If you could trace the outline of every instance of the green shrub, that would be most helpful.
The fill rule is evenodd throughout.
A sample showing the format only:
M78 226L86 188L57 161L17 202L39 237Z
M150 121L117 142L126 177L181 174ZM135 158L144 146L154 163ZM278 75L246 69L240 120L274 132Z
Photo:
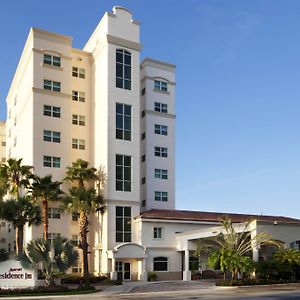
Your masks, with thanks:
M79 285L83 283L84 281L84 277L71 274L68 274L61 277L61 283L64 284L77 284ZM107 280L107 276L106 275L94 276L92 275L88 278L90 279L90 283L97 284L97 283L101 283L106 280Z
M154 272L148 272L148 281L156 281L157 279L157 274Z

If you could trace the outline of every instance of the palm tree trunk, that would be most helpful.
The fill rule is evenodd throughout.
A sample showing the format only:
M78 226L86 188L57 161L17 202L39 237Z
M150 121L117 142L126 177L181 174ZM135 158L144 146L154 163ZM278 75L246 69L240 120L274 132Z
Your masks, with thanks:
M17 255L22 253L23 251L23 229L24 229L22 225L16 227L16 253Z
M88 227L89 221L88 223L88 218L87 214L83 211L81 211L79 217L80 237L80 248L82 249L83 255L83 272L85 284L85 287L89 287L89 276L88 257L88 244L87 239L88 231Z
M47 200L43 200L42 207L43 223L44 230L43 231L43 235L45 240L47 240L48 236L49 223L48 218L48 202Z

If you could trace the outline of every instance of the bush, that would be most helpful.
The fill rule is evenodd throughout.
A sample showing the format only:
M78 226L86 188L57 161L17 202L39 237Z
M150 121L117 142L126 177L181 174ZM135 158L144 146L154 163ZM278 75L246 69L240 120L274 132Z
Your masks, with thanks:
M282 281L294 281L296 277L295 271L294 270L292 266L288 264L279 262L275 260L268 260L266 261L261 261L257 263L256 272L257 277L261 280Z
M55 293L59 293L68 292L69 290L67 287L63 286L40 286L35 288L29 289L31 288L25 289L1 289L0 287L0 295L9 295L13 294L17 295L32 294L42 294Z
M148 272L148 281L156 281L157 279L157 274L154 272Z
M221 281L216 283L217 286L245 286L260 285L279 284L294 282L296 282L297 281L285 280L280 280L262 279L242 279L238 280L231 280Z
M79 285L83 283L84 281L84 277L70 274L66 275L65 274L62 278L61 276L61 283L64 284L77 284ZM101 283L106 280L107 280L107 276L106 275L94 276L92 275L88 278L90 279L90 283L97 284L97 283Z

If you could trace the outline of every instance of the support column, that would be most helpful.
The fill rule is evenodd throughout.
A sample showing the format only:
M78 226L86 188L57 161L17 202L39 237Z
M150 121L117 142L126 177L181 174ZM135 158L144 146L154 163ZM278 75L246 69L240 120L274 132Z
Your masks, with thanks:
M183 277L183 281L191 281L191 271L189 271L189 251L188 249L183 253L185 253L184 258L184 266Z
M143 258L140 263L140 280L143 281L147 281L147 277L146 264L145 258Z
M113 280L117 280L117 273L115 269L115 258L113 258L111 259L112 263L110 275L110 279Z

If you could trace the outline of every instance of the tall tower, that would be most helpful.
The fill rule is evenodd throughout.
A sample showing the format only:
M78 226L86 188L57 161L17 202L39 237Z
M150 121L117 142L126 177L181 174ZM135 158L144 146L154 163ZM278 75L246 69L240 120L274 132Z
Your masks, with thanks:
M101 270L105 272L112 270L115 266L108 266L107 251L122 243L135 241L137 233L129 220L140 213L140 97L140 50L139 23L132 19L132 13L124 7L113 7L113 13L106 13L83 49L92 54L92 91L93 111L92 118L94 126L93 133L92 162L96 168L104 166L107 173L107 178L105 194L107 208L102 218L102 231L96 239L96 247L99 252Z
M141 64L141 166L142 177L141 200L141 210L158 209L175 209L175 112L175 66L167 63L146 58Z

